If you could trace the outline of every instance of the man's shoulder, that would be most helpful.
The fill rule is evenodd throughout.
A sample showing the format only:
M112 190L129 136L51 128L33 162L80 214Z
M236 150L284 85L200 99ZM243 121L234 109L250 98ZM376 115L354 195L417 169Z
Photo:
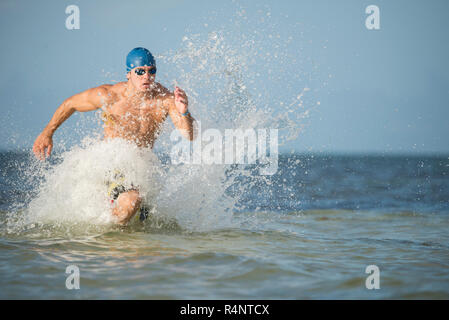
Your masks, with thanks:
M123 91L123 85L122 83L118 83L116 84L105 84L95 87L89 89L83 92L83 96L87 97L88 100L98 100L98 98L107 103L111 103L111 102L115 101L120 94L121 91Z
M117 93L122 90L124 90L124 86L122 81L121 83L113 84L103 84L96 87L93 87L87 90L89 92L93 92L106 93L110 94Z
M104 84L98 87L97 88L103 93L107 95L110 99L115 100L119 97L123 95L126 89L126 82L117 82L119 83L111 84Z
M105 84L99 87L103 87L103 88L111 93L119 94L125 91L126 89L127 82L117 82L119 83L111 84Z
M157 93L157 97L164 100L169 99L174 97L173 93L168 89L166 87L159 83L156 83L156 87L155 89Z

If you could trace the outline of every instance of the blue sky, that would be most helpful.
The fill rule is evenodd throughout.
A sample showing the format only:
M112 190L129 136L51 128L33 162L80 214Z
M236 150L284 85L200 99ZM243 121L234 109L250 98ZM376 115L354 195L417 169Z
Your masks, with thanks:
M278 53L289 52L282 61L272 64L280 81L266 82L259 88L270 91L269 102L277 109L277 101L287 101L306 85L311 89L303 104L311 109L309 118L303 120L304 129L296 139L283 146L281 150L326 152L449 153L449 98L449 44L447 40L446 16L449 9L448 1L289 1L117 1L5 1L0 3L2 49L0 63L2 73L0 90L1 94L0 149L29 148L61 102L66 98L85 89L115 80L124 80L124 59L129 50L138 46L148 47L154 54L168 58L170 54L181 50L185 44L182 39L195 34L206 37L211 32L220 30L225 32L229 42L251 34L257 29L264 35L279 34L283 47L276 49ZM365 8L372 4L380 7L380 30L366 30L365 25ZM81 26L80 30L67 30L65 8L72 3L80 7ZM169 87L177 77L166 59L160 59L158 70L166 71L162 78ZM61 132L82 135L84 128L75 126L80 116L76 116L62 125ZM259 52L270 51L276 45L268 40L259 41ZM257 23L236 24L243 11L246 18ZM249 70L266 69L266 65L253 65ZM305 75L306 80L298 80L300 75ZM294 39L287 44L287 37ZM85 126L94 126L92 121Z

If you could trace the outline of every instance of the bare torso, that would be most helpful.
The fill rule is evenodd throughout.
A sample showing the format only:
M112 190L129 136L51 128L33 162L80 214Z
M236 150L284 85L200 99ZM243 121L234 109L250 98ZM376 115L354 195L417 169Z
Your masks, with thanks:
M140 147L153 147L155 141L168 114L168 100L173 98L173 94L167 89L158 83L155 83L155 87L151 95L136 97L137 96L130 97L127 93L127 85L125 81L120 83L106 86L109 97L102 107L103 113L102 117L104 121L104 135L105 139L119 137L135 143Z

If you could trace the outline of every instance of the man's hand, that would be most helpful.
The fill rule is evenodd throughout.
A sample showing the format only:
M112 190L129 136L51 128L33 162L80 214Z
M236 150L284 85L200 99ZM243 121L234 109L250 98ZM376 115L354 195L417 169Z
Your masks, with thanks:
M188 111L188 99L186 94L183 90L176 86L175 88L174 95L175 105L178 111L182 114Z
M33 147L33 151L36 157L41 160L45 160L45 158L50 156L53 145L52 136L46 132L44 130L37 138L34 143Z
M185 138L191 141L193 140L194 134L193 124L195 120L190 114L183 116L188 110L188 101L186 93L181 89L175 85L174 96L173 101L170 97L169 101L168 112L175 126L175 128L179 130Z

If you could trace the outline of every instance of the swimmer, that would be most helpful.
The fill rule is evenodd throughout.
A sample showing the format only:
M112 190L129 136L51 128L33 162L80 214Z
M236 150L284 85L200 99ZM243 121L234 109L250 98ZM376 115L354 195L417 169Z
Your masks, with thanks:
M67 99L58 107L49 123L35 140L33 147L33 152L38 159L43 160L50 156L53 146L52 137L57 128L75 112L85 112L103 109L104 131L105 139L121 138L132 142L140 147L152 147L168 114L176 127L186 139L193 140L193 118L188 109L188 99L186 93L176 85L174 92L170 91L155 80L157 70L154 56L147 49L138 47L130 51L126 58L127 74L127 81L114 84L106 84L81 92ZM115 197L116 204L112 210L118 224L127 224L140 208L142 200L137 187L128 190L123 189L121 193Z

